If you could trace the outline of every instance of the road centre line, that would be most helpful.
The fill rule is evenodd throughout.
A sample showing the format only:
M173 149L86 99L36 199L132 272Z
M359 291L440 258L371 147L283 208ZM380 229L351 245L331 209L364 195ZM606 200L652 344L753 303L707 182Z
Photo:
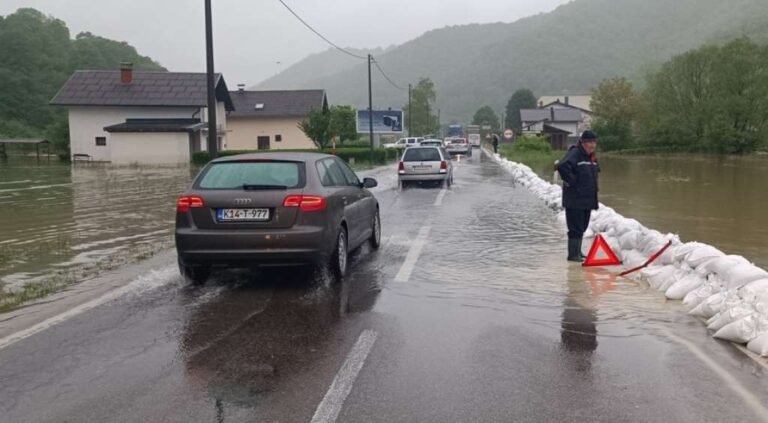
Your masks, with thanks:
M665 329L661 331L670 339L679 344L684 346L704 364L725 382L725 385L741 398L748 407L752 409L756 416L763 421L768 422L768 410L762 405L761 401L746 388L732 375L717 363L709 357L700 349L690 342L680 337Z
M446 188L442 188L439 193L434 204L434 206L441 206L442 204L443 199L447 191L447 189Z
M358 375L378 336L377 332L372 330L366 329L361 334L353 347L348 354L322 401L318 406L311 420L312 423L332 423L336 421L346 398L349 394Z
M428 223L420 229L416 238L413 242L401 267L394 279L397 282L406 282L409 280L412 273L424 247L426 244L431 227Z

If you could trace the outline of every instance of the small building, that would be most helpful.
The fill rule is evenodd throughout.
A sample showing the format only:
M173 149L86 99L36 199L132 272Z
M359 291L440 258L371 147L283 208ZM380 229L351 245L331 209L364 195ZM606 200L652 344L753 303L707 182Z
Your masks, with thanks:
M229 94L236 109L228 116L228 127L230 131L225 149L234 150L303 149L317 148L314 143L299 127L299 123L305 119L313 109L329 109L325 89L250 91L241 88Z
M593 113L591 109L591 101L592 97L588 95L581 95L573 96L566 95L562 96L543 96L538 99L538 108L543 109L552 107L557 108L564 108L578 110L582 115L578 131L580 133L591 128Z
M522 125L522 134L529 134L545 136L549 138L553 149L565 149L569 143L569 138L578 136L579 132L579 126L582 119L581 111L569 108L549 107L544 109L521 109L520 113Z
M51 101L52 105L62 106L68 108L71 156L80 158L87 157L92 160L122 164L136 163L145 164L189 163L192 152L206 150L207 92L206 73L192 73L153 71L134 71L131 65L126 63L118 70L80 70L75 72ZM215 74L218 137L220 149L227 143L227 113L235 110L222 74Z

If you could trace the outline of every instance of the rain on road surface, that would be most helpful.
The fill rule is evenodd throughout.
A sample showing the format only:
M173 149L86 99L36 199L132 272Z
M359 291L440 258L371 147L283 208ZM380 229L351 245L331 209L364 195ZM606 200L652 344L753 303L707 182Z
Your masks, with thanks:
M130 293L0 349L0 420L11 422L161 421L165 422L320 421L360 422L557 421L765 421L768 388L763 367L729 345L707 336L704 325L648 287L598 270L585 270L564 260L564 233L553 212L522 187L513 186L510 175L481 155L457 163L455 186L451 190L427 189L394 190L391 173L376 194L382 207L383 247L374 253L364 247L354 255L350 275L336 283L326 275L287 269L260 272L221 272L201 288L182 288L171 256L154 271L134 270L148 288Z

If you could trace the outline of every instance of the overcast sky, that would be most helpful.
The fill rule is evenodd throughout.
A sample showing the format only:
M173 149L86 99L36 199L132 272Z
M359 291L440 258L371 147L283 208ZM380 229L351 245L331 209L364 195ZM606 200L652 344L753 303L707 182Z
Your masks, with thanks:
M384 47L405 42L431 29L468 23L509 22L538 13L548 11L571 0L391 0L379 3L368 0L283 0L296 12L325 36L339 45L360 48ZM83 31L132 44L143 54L151 57L172 71L205 71L203 0L0 0L0 14L6 15L21 7L33 7L65 21L73 36ZM238 83L255 84L303 58L309 54L325 50L328 45L304 27L276 0L213 0L214 34L216 69L225 75L228 85L233 89Z

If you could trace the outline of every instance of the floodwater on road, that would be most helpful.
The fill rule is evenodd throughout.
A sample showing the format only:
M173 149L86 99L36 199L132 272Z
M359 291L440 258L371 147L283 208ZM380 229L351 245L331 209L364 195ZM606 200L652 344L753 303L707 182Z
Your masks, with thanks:
M768 155L746 156L673 155L669 156L616 156L608 155L601 158L600 201L626 217L635 219L651 229L678 234L684 242L697 241L713 245L728 254L741 254L763 268L768 268L768 228L766 214L768 207ZM534 169L542 176L551 181L551 169Z
M193 171L188 167L108 167L101 165L38 164L15 159L0 164L0 288L15 289L31 281L55 278L57 283L65 284L78 281L120 264L147 257L171 246L176 195L187 187Z

